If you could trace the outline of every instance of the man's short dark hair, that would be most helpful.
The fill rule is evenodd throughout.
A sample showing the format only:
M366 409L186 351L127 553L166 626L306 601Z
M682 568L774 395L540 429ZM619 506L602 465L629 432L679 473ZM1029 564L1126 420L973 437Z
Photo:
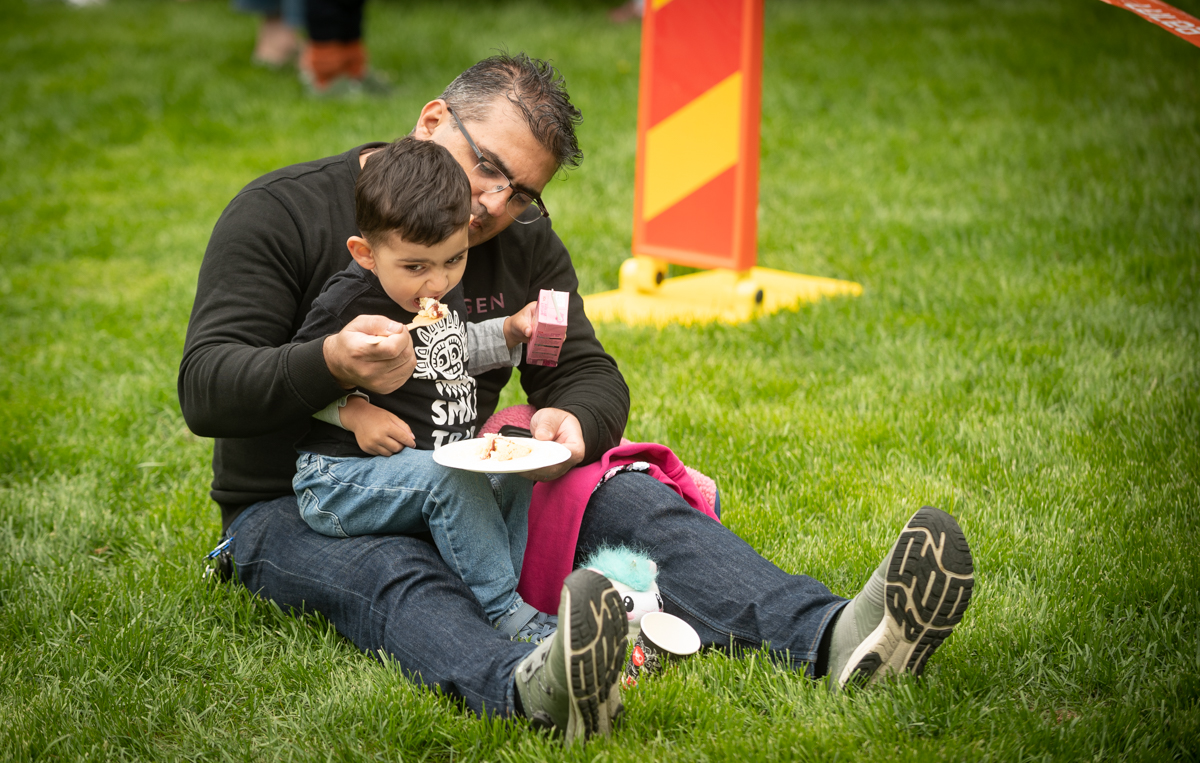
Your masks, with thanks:
M583 158L574 129L582 120L581 112L572 104L562 74L547 61L531 58L523 53L512 55L502 53L483 60L463 72L440 95L464 121L484 122L488 116L488 110L498 96L504 96L518 108L535 139L553 155L558 166L572 168L580 164Z
M391 235L398 234L404 241L426 246L439 244L468 224L471 210L471 186L466 173L447 149L433 142L404 137L369 155L355 186L356 220L361 235L373 244L385 243Z

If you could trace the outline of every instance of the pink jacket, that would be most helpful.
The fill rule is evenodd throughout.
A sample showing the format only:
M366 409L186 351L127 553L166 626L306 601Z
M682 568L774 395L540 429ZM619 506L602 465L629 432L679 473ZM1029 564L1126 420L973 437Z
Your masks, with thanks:
M562 584L573 568L577 541L584 511L592 493L611 469L643 461L649 465L648 474L671 488L694 508L719 521L710 504L686 468L668 447L650 443L625 443L605 453L596 463L572 469L562 477L552 482L540 482L535 485L530 509L527 548L517 590L527 603L548 614L557 612Z

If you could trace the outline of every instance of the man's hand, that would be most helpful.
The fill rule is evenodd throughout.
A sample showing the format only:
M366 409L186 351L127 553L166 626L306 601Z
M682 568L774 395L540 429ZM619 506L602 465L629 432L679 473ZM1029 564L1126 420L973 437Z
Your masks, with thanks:
M538 410L531 418L530 428L534 439L541 440L551 440L563 445L571 451L571 457L562 463L532 471L523 473L524 477L537 481L551 481L561 476L584 459L585 447L581 426L577 418L572 414L564 410L553 408L544 408Z
M360 315L350 322L338 333L326 338L323 345L324 358L328 368L340 385L346 389L360 388L385 394L396 390L410 378L416 363L410 334L404 325L379 315Z
M534 312L539 304L535 301L528 304L517 313L507 317L503 323L503 331L508 349L511 350L519 344L525 343L532 333Z
M343 427L354 433L359 447L367 453L378 456L391 456L406 447L415 447L416 443L410 428L405 422L390 412L371 404L359 396L350 396L346 405L338 411Z

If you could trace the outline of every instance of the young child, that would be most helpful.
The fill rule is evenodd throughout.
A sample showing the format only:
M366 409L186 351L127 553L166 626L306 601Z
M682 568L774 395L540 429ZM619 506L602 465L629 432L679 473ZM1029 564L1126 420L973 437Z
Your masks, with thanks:
M294 485L302 517L315 531L330 536L429 532L445 562L470 588L494 624L508 636L540 641L553 633L557 620L524 603L515 590L524 554L532 482L516 474L483 474L446 468L432 461L432 451L441 445L474 436L476 429L475 374L516 361L530 326L534 302L515 315L482 324L468 324L460 283L466 264L471 191L467 175L446 149L432 142L403 138L369 156L356 185L356 220L361 234L346 241L354 262L326 282L294 340L307 341L338 332L358 315L383 315L400 324L413 323L423 297L446 303L449 314L435 323L410 327L417 364L411 379L389 395L358 391L317 414L309 432L297 445L299 455ZM467 362L475 356L485 356L486 364Z

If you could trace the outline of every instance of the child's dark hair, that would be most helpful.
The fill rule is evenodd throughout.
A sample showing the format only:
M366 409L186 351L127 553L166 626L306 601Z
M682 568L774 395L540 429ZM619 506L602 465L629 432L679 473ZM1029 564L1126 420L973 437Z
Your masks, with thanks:
M469 223L471 206L471 186L465 171L445 148L433 142L404 137L369 155L356 184L356 222L362 236L374 244L384 243L392 234L398 234L402 240L429 247L442 242Z

